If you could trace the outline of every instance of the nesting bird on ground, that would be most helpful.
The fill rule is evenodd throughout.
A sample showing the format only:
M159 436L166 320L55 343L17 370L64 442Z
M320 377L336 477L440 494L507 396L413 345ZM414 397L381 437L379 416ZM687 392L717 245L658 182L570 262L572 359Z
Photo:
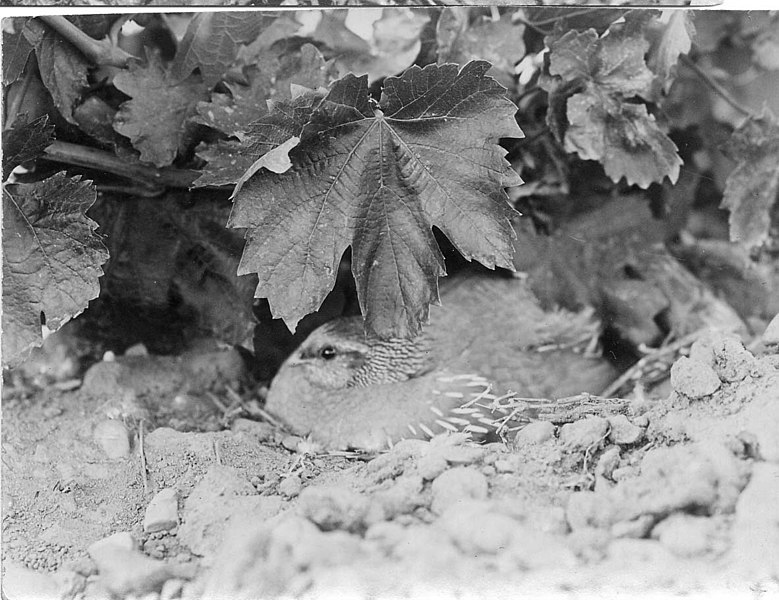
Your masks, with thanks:
M442 307L430 307L430 321L417 338L382 340L365 336L361 317L341 317L316 329L282 365L269 390L266 408L295 430L333 449L355 448L375 450L407 437L426 437L449 430L484 432L485 415L472 401L511 391L522 397L558 398L582 392L599 393L617 376L613 366L601 357L585 351L600 334L600 324L592 312L544 311L523 280L474 275L458 280L441 291Z

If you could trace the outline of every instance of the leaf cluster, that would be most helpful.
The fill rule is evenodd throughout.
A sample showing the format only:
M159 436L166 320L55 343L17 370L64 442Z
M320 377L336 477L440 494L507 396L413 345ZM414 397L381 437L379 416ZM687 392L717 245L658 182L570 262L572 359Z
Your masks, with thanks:
M6 108L3 136L4 224L4 361L13 362L39 341L41 321L52 329L80 312L101 289L146 305L169 303L172 296L195 313L203 328L230 342L242 341L251 325L252 288L291 327L320 305L333 286L342 259L348 253L366 328L382 336L413 335L424 321L446 267L434 230L444 235L464 258L492 267L512 268L514 201L530 198L536 205L582 184L619 189L673 184L692 157L674 141L679 132L696 128L702 149L711 157L726 156L718 148L731 132L729 177L721 182L724 206L730 210L733 238L751 247L769 243L777 188L777 124L772 114L752 107L760 97L734 98L728 82L713 79L723 49L738 41L756 72L772 75L778 67L775 29L724 14L714 17L675 12L547 8L472 8L454 7L287 12L111 15L14 19L5 23L3 63ZM168 201L174 189L199 201ZM234 306L227 317L213 306ZM136 277L144 268L160 277ZM123 211L105 205L126 201Z

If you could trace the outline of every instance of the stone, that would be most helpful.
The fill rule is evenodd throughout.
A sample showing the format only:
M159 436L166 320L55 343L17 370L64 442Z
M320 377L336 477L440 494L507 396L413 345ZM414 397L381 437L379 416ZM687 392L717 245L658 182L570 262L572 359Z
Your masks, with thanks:
M713 368L699 360L682 356L674 364L671 369L671 386L678 393L692 399L700 399L713 394L720 388L721 384L720 380Z
M712 547L712 539L716 531L716 524L711 518L695 516L682 513L677 513L671 515L659 523L652 529L651 536L676 555L685 558L693 557L705 554Z
M298 512L317 526L323 531L341 530L356 531L363 527L369 508L369 500L358 493L338 486L310 486L301 492L298 502Z
M467 554L496 554L509 546L519 532L519 526L516 520L506 515L500 514L492 511L489 502L481 501L467 500L455 504L446 509L437 521L437 525L447 532L458 547Z
M540 444L545 442L554 438L555 427L551 422L545 421L534 421L521 429L517 433L514 440L516 445L529 444Z
M612 430L609 433L609 440L615 444L626 445L630 445L638 443L643 437L643 429L630 422L625 415L616 415L607 417Z
M441 514L452 505L465 500L481 500L486 499L488 492L488 483L486 477L479 471L472 467L455 467L439 475L433 482L431 487L432 495L431 510L437 514Z
M600 417L590 416L575 422L563 425L560 430L559 440L568 451L574 452L597 448L604 442L609 430L609 422L604 418Z
M736 504L734 521L732 529L732 547L730 557L741 574L753 580L779 578L779 500L779 464L762 462L754 465L750 481L740 495Z
M130 444L128 431L120 421L111 419L107 419L97 423L93 431L93 439L96 443L110 459L115 460L126 458L130 452Z
M145 513L143 526L144 532L149 533L171 530L178 526L178 498L177 491L172 488L166 488L158 492L153 498L147 507Z
M303 486L300 478L298 474L294 474L285 478L279 483L278 490L279 494L287 498L292 498L300 494Z

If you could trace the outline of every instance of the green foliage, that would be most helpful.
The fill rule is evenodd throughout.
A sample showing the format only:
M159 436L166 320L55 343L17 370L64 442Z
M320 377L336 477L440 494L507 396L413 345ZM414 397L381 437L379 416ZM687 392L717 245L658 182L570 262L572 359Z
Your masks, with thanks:
M83 309L97 293L97 280L106 257L87 215L95 190L74 175L83 175L108 194L93 212L109 242L112 260L102 281L103 292L150 307L176 299L204 329L234 343L249 330L253 287L290 326L317 308L332 287L341 257L348 249L367 328L384 335L416 333L437 293L437 279L445 270L433 232L435 226L466 257L490 266L512 266L512 209L503 188L527 181L511 198L532 197L538 206L585 182L614 190L675 183L683 164L675 140L694 132L699 145L684 169L710 170L730 214L732 238L752 248L771 243L778 186L777 65L776 17L750 18L732 14L559 8L392 7L361 10L138 15L128 28L118 16L24 18L4 21L3 75L6 103L3 129L4 221L6 329L2 338L7 362L40 339L40 312L51 329ZM123 195L136 196L138 213L106 208ZM728 169L705 165L727 165L719 147L727 138ZM747 63L750 77L734 83ZM50 176L64 163L70 172Z

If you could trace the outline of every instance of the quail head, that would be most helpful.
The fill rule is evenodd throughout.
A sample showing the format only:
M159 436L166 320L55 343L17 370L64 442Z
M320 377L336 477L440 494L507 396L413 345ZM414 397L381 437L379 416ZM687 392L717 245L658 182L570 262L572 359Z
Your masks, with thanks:
M382 340L365 336L361 317L340 317L316 329L284 363L270 386L266 408L299 433L308 435L330 448L380 449L404 437L427 437L449 430L486 433L486 425L495 421L475 401L508 391L524 396L558 397L583 392L598 393L616 376L612 366L600 356L589 356L581 350L601 331L591 312L544 311L523 281L471 276L442 290L442 307L432 307L430 321L417 338Z

